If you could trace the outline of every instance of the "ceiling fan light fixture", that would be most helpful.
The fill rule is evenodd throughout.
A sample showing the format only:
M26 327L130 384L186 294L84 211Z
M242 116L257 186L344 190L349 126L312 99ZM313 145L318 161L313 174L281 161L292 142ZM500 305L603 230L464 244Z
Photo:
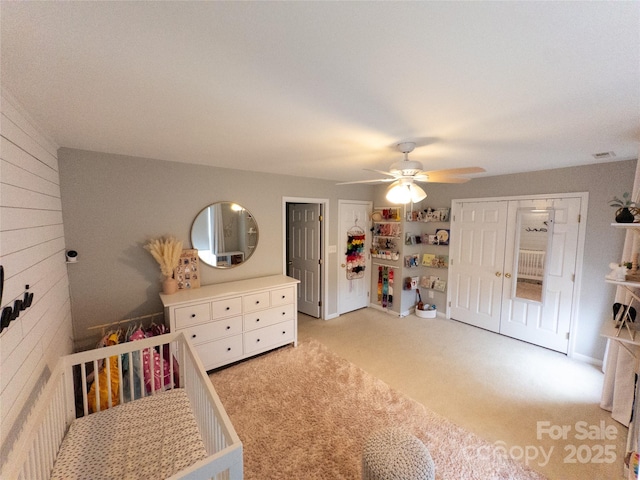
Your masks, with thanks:
M386 199L392 203L397 204L406 204L410 202L416 203L427 197L426 192L419 186L411 182L395 182L387 189Z

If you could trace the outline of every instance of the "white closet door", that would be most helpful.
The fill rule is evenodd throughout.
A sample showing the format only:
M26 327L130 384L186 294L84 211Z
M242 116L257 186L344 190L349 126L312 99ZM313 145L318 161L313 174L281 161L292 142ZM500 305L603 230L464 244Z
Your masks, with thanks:
M502 315L499 333L564 353L568 352L570 326L574 293L581 201L580 197L542 200L525 200L509 202L509 211L507 224L512 227L508 229L505 262L505 275L509 274L511 278L505 278L503 292ZM550 236L544 276L542 282L542 295L539 301L519 297L516 293L516 287L518 252L518 232L514 231L517 224L517 211L522 208L549 209L553 212L549 229Z
M508 201L491 201L490 202L454 203L452 213L450 252L449 287L451 291L451 301L450 314L451 318L495 332L499 332L501 309L503 269L505 250L505 230Z

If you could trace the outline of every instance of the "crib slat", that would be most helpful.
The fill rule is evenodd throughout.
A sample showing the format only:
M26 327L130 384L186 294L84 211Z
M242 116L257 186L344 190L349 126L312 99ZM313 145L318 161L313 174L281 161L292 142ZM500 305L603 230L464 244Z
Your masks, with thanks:
M122 356L118 354L117 358L118 370L118 392L119 404L124 404L124 396L123 379L123 375Z
M100 386L99 373L99 365L98 360L94 360L93 363L94 368L93 372L94 376L93 381L94 381L95 399L95 406L94 404L95 410L93 411L97 412L100 411L101 399L100 390L101 390Z
M86 365L85 361L80 364L81 370L81 380L82 396L83 412L83 416L88 416L88 399L87 382Z

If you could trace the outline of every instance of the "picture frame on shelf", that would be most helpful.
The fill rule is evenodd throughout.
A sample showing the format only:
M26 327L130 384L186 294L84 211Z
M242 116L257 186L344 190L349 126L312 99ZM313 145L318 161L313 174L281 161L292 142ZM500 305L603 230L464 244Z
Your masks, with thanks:
M432 266L435 259L435 254L425 253L424 255L423 253L422 264L424 266Z
M446 288L446 283L448 283L444 280L439 279L434 282L434 284L433 289L440 292L445 292Z
M449 229L437 229L435 234L436 238L436 244L441 245L449 245L450 232Z

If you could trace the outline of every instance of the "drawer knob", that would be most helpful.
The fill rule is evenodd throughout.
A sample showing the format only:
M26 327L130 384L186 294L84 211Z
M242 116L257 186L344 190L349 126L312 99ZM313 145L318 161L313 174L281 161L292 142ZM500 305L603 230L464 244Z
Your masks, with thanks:
M261 302L258 300L254 303L258 304Z
M286 312L282 312L282 315L286 315Z
M283 336L285 333L286 335L286 331L282 331Z
M232 327L228 326L227 325L226 330L228 330Z
M230 307L226 307L227 312L229 309L230 311Z
M284 295L282 295L282 299L285 299L287 297Z
M231 351L231 347L229 347L228 346L227 351Z
M257 317L256 322L259 322L261 320L258 318Z
M192 315L191 313L191 318L195 318L196 316L196 315L194 312Z
M256 342L260 342L260 341L259 337L256 341Z
M194 334L193 333L192 338L196 338L196 336L198 335Z

